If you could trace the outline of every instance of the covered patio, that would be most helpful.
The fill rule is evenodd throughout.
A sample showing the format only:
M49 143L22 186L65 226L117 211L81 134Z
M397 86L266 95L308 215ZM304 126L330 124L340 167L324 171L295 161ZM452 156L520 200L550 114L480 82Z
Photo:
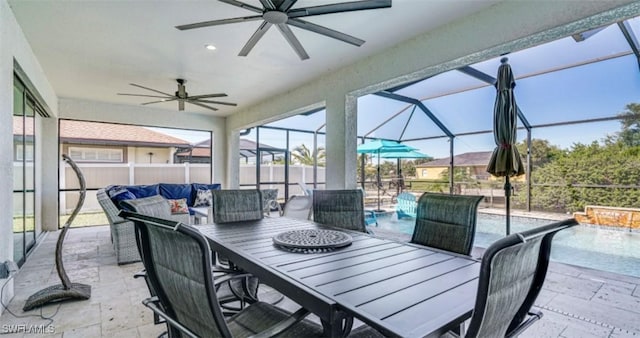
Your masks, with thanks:
M15 277L16 294L7 309L21 317L5 314L0 319L0 327L7 337L30 337L35 332L49 333L55 337L155 337L165 330L164 325L154 325L152 313L139 302L149 294L143 279L133 279L132 275L142 269L141 263L117 266L109 238L108 226L89 227L70 230L66 246L66 252L68 272L74 281L93 285L93 295L90 300L50 305L23 313L22 308L27 298L44 285L58 283L52 257L58 232L50 232L35 250L29 261ZM552 262L542 291L534 306L543 311L544 317L520 337L556 337L561 338L610 337L620 338L635 337L640 333L640 323L636 320L640 313L640 278L636 278ZM266 300L276 297L268 287L262 286L260 297ZM295 311L296 305L286 299L280 305ZM475 248L471 256L477 257L481 255L482 249ZM398 236L394 232L389 236Z

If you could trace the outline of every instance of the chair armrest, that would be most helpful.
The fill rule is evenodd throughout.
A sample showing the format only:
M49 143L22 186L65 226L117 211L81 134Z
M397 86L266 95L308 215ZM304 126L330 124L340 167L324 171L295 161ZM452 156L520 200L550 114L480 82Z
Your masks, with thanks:
M543 313L539 311L533 309L528 312L529 318L523 322L510 332L509 331L506 335L507 338L520 336L519 335L535 322L543 317Z
M159 300L158 297L151 297L145 299L142 301L143 305L147 307L160 317L167 321L171 326L179 330L187 336L195 338L199 338L196 334L192 332L176 320L170 316L163 310L159 304Z

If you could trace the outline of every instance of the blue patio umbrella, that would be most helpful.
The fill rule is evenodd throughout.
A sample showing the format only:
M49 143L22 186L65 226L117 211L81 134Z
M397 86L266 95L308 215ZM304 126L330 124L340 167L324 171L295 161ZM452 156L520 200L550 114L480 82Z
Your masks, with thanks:
M381 154L390 153L400 153L418 150L416 148L405 145L394 141L384 140L375 140L361 144L357 148L357 154L374 154L378 157L377 170L377 183L380 182L380 158ZM380 184L378 183L377 186L377 211L382 211L380 207Z
M414 150L410 150L412 151L400 152L389 152L381 153L380 156L382 158L396 158L400 159L403 158L408 159L429 158L430 156L426 154L424 154Z
M487 168L487 172L498 177L505 177L505 186L506 234L510 235L510 207L511 185L509 181L509 176L518 176L524 174L524 167L518 151L516 147L517 127L517 107L513 90L515 86L515 82L513 74L507 58L503 58L499 67L498 72L497 80L495 85L497 93L494 109L494 138L496 145Z

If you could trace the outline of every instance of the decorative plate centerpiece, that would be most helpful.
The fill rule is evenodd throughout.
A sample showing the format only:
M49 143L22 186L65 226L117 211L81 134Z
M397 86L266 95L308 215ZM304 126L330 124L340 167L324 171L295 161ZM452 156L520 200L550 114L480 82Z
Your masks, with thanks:
M348 234L344 232L334 230L314 229L302 229L298 230L293 230L281 233L273 237L274 244L280 248L293 252L304 253L315 253L332 251L338 248L350 245L352 241L352 237Z

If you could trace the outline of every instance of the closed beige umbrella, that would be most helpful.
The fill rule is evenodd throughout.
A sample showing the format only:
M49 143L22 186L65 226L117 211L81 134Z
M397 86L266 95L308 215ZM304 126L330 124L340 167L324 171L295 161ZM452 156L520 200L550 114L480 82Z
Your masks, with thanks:
M499 66L497 80L495 85L497 93L494 109L494 124L493 128L496 147L493 152L486 171L497 177L505 177L505 181L506 231L507 235L510 234L510 207L511 185L508 177L517 176L524 174L524 167L519 153L516 147L517 131L517 107L513 90L515 86L515 82L513 74L507 58L502 58L500 68Z

